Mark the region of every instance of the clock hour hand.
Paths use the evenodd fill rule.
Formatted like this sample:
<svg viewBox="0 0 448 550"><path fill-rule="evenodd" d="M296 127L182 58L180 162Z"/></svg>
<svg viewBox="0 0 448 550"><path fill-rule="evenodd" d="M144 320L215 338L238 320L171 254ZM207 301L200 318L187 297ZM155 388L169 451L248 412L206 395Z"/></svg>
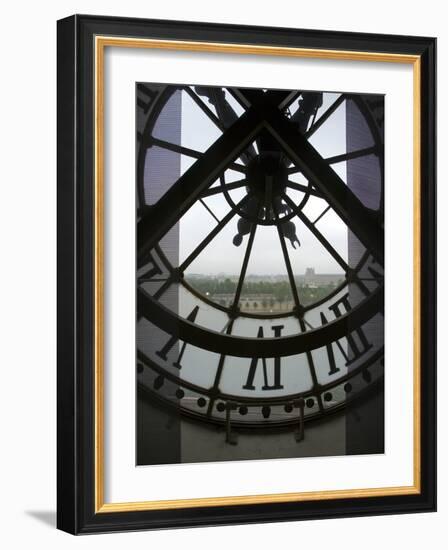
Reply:
<svg viewBox="0 0 448 550"><path fill-rule="evenodd" d="M244 218L240 217L237 223L237 233L233 239L233 243L236 247L240 246L243 240L243 236L250 233L254 223ZM256 217L258 213L259 207L259 201L254 198L250 198L247 202L242 208L245 213L252 217Z"/></svg>

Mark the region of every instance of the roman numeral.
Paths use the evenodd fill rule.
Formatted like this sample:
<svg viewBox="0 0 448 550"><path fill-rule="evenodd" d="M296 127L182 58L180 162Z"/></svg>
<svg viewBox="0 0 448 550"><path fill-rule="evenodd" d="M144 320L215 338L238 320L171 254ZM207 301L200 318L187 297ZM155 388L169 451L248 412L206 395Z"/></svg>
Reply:
<svg viewBox="0 0 448 550"><path fill-rule="evenodd" d="M270 385L268 380L266 359L262 358L264 384L261 389L265 391L272 390L283 389L283 385L281 383L281 358L277 356L274 360L274 378L273 385ZM255 390L254 381L258 365L259 358L252 358L246 382L242 388L248 390ZM274 333L274 337L281 337L281 332L284 327L283 325L280 325L271 327ZM264 334L263 327L260 325L257 336L259 338L263 338Z"/></svg>
<svg viewBox="0 0 448 550"><path fill-rule="evenodd" d="M162 349L155 353L166 362L168 358L168 354L175 345L179 342L179 338L173 334L169 339ZM180 370L182 366L181 362L186 346L186 342L183 342L177 359L171 364ZM186 319L191 322L194 322L197 316L199 310L199 306L196 306L189 314Z"/></svg>
<svg viewBox="0 0 448 550"><path fill-rule="evenodd" d="M144 265L148 267L148 269L138 277L138 284L149 282L157 275L162 275L162 270L155 260L153 253L150 252L145 260Z"/></svg>
<svg viewBox="0 0 448 550"><path fill-rule="evenodd" d="M369 272L372 277L378 284L382 282L383 278L383 276L374 268L370 266L369 265L368 270Z"/></svg>
<svg viewBox="0 0 448 550"><path fill-rule="evenodd" d="M326 345L326 347L330 368L329 373L327 374L332 375L340 371L340 369L336 365L334 354L333 345L332 343ZM323 312L320 313L321 319L322 326L323 325L328 324L328 320L326 318Z"/></svg>
<svg viewBox="0 0 448 550"><path fill-rule="evenodd" d="M143 84L137 84L137 103L138 107L142 109L144 112L146 114L157 96L158 95L156 91L152 90L147 86Z"/></svg>
<svg viewBox="0 0 448 550"><path fill-rule="evenodd" d="M336 365L333 346L335 343L346 361L346 365L353 363L373 347L367 338L362 328L358 328L346 335L347 347L347 352L340 341L333 342L326 345L327 352L330 368L328 374L332 375L340 371L340 368ZM348 293L329 307L337 319L352 309L349 300ZM323 312L320 313L322 325L328 324L328 320Z"/></svg>

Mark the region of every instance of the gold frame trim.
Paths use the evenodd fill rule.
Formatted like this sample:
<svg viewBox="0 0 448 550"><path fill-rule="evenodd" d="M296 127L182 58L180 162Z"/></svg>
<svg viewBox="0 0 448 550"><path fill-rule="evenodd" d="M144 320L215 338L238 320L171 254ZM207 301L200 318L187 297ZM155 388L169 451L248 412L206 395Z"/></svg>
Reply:
<svg viewBox="0 0 448 550"><path fill-rule="evenodd" d="M103 513L188 508L214 506L307 501L421 494L421 447L420 396L421 392L420 319L421 311L420 294L421 246L420 226L421 222L421 132L421 61L420 56L382 53L266 46L204 42L127 38L108 36L96 36L94 45L95 67L95 258L95 290L95 342L94 346L95 422L94 428L95 446L95 490L94 505L95 513ZM413 485L408 486L271 494L186 499L114 503L104 503L104 323L104 158L104 51L106 47L143 48L214 53L226 53L325 59L413 64L413 193L414 205L413 219L414 258L413 275L414 319L413 388L414 460Z"/></svg>

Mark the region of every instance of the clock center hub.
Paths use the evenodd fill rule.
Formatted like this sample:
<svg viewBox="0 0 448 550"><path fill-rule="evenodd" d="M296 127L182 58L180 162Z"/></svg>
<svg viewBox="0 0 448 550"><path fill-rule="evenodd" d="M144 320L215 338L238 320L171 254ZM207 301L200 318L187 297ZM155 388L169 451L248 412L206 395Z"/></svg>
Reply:
<svg viewBox="0 0 448 550"><path fill-rule="evenodd" d="M287 169L279 154L267 153L262 153L254 158L249 164L247 168L247 172L248 190L250 194L254 195L266 206L272 205L272 200L282 194L285 190L288 178Z"/></svg>

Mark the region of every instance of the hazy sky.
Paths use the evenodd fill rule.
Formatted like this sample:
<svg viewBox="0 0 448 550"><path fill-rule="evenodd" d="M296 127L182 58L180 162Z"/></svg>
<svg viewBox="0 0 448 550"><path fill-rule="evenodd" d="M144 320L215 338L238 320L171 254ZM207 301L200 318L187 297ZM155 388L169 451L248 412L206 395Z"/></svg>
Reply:
<svg viewBox="0 0 448 550"><path fill-rule="evenodd" d="M187 273L217 274L222 273L234 274L240 271L248 237L244 237L243 243L238 247L233 246L232 239L237 232L236 228L238 219L236 215L190 266ZM319 273L338 273L342 270L298 218L293 219L301 246L294 249L287 240L288 251L294 272L302 275L307 267L314 267ZM219 130L191 99L186 93L182 91L181 145L199 151L204 151L221 135ZM258 225L247 274L287 274L280 247L278 233L275 226L266 227ZM180 226L180 262L188 255L216 225L216 221L202 204L196 203L182 219ZM324 158L346 152L345 115L345 107L343 103L328 120L312 137L310 141ZM330 211L316 225L343 258L347 259L347 229L337 216ZM220 194L209 198L205 201L214 214L220 219L228 213L230 208L224 197ZM321 199L311 197L303 211L313 222L327 206ZM324 103L319 111L317 117L337 98L338 94L324 94ZM226 182L242 179L243 174L229 170L226 174ZM332 166L345 181L346 178L346 163L341 163ZM181 155L181 169L182 173L193 163L194 159ZM231 193L234 201L241 200L245 194L244 187ZM302 193L295 191L288 191L289 196L297 203L302 199ZM226 99L233 104L239 115L242 110L227 92ZM301 175L291 176L294 181L307 183Z"/></svg>

